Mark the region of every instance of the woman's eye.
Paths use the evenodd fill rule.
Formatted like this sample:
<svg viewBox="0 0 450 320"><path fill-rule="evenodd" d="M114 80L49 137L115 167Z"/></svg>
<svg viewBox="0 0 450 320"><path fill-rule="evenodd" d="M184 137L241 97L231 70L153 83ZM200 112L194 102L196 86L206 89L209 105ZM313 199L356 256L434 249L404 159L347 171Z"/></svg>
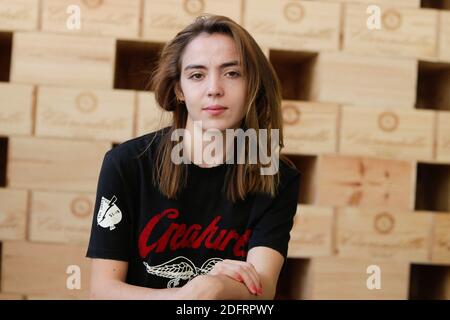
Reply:
<svg viewBox="0 0 450 320"><path fill-rule="evenodd" d="M235 71L231 71L227 73L229 75L234 78L235 77L239 76L240 74L239 72Z"/></svg>
<svg viewBox="0 0 450 320"><path fill-rule="evenodd" d="M191 79L192 79L192 78L196 80L199 80L202 76L202 74L197 73L192 75L188 78Z"/></svg>

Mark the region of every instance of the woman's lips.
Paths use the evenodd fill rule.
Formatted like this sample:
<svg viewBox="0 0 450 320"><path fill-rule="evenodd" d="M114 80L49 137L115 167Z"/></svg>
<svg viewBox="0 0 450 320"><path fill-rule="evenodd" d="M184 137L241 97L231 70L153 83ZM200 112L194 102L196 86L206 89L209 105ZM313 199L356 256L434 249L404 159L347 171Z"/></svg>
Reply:
<svg viewBox="0 0 450 320"><path fill-rule="evenodd" d="M223 106L219 106L215 105L213 106L209 106L205 108L203 108L203 111L206 111L208 114L213 115L218 115L224 112L227 108Z"/></svg>

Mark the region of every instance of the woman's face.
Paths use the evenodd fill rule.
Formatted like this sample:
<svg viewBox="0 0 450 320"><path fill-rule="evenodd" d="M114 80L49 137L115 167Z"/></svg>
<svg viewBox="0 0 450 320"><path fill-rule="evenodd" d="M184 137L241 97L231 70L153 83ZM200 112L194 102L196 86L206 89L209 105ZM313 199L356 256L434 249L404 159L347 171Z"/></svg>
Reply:
<svg viewBox="0 0 450 320"><path fill-rule="evenodd" d="M244 106L246 89L246 83L242 73L239 56L232 38L226 35L217 33L212 34L202 33L188 44L182 57L182 66L180 80L181 92L178 97L185 101L188 112L187 127L193 128L193 121L202 121L202 130L217 129L223 131L228 128L238 128L245 114Z"/></svg>

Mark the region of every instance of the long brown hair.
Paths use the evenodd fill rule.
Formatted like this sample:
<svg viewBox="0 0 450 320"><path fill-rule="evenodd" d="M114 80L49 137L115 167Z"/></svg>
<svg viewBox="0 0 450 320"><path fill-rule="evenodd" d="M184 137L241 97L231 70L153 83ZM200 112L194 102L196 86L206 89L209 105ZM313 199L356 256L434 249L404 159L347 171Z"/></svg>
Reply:
<svg viewBox="0 0 450 320"><path fill-rule="evenodd" d="M177 194L187 180L187 173L186 166L174 164L171 160L171 151L178 141L171 141L171 134L176 129L185 128L188 112L184 101L179 101L176 96L176 88L179 84L181 73L181 59L185 48L193 39L202 33L219 33L229 35L234 41L242 63L243 75L246 80L246 114L241 124L242 129L255 129L257 134L260 129L279 129L279 153L284 146L283 139L281 104L282 99L280 83L273 68L256 42L248 32L238 24L227 17L218 15L205 15L196 18L194 22L183 29L169 42L162 49L157 67L152 76L151 88L155 93L155 98L160 107L173 113L172 122L169 128L162 137L155 156L155 162L153 172L153 183L158 186L161 192L169 198L176 198ZM273 175L260 175L260 164L250 164L246 155L244 164L237 164L230 166L227 171L225 184L227 198L233 202L244 199L247 193L254 192L261 192L274 196L279 182L279 172ZM279 154L279 159L293 165L287 158ZM268 145L271 146L270 133L268 139Z"/></svg>

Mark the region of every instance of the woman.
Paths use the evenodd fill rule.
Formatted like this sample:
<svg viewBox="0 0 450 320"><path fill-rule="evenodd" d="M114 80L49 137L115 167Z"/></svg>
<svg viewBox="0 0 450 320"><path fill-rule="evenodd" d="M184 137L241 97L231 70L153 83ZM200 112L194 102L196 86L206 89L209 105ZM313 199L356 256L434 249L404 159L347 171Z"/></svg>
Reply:
<svg viewBox="0 0 450 320"><path fill-rule="evenodd" d="M264 151L274 145L271 156L277 160L282 147L281 96L279 82L272 67L252 37L240 26L225 16L201 16L174 37L163 49L157 69L152 79L157 102L163 109L172 112L173 120L171 126L125 142L106 153L100 173L90 241L86 256L93 258L91 276L91 298L115 299L274 299L278 278L287 254L289 235L296 210L300 175L293 165L282 156L273 174L262 174L264 166L262 161L251 162L254 139L247 139L247 144L239 143L239 136L225 136L232 129L245 133L276 129L280 132L278 140L269 134L267 140L258 140L257 150ZM197 149L212 150L210 161Z"/></svg>

